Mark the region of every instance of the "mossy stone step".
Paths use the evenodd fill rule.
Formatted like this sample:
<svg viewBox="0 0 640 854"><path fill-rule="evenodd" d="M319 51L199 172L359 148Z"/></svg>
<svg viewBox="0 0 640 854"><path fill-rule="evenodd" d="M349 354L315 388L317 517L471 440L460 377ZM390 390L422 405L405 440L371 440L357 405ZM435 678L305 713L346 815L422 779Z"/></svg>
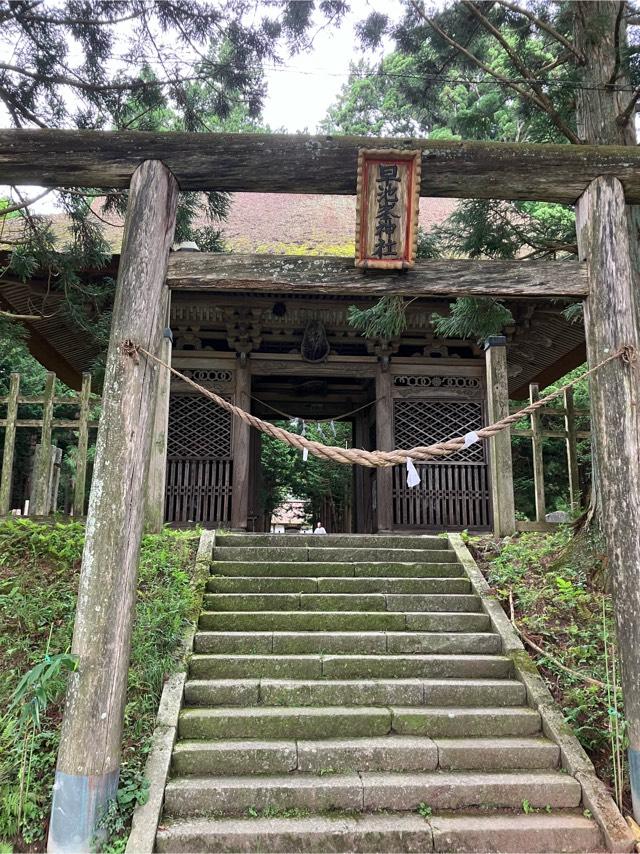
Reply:
<svg viewBox="0 0 640 854"><path fill-rule="evenodd" d="M304 546L261 547L241 546L230 547L215 545L213 555L215 561L251 562L255 561L284 562L306 562L359 563L381 562L422 563L427 561L437 563L458 562L454 550L442 549L409 549L329 547L312 548Z"/></svg>
<svg viewBox="0 0 640 854"><path fill-rule="evenodd" d="M366 548L438 550L449 550L450 546L447 538L435 535L376 535L330 534L321 536L310 534L270 534L266 533L246 534L217 533L215 543L218 547L302 547L317 548L336 547L361 549Z"/></svg>
<svg viewBox="0 0 640 854"><path fill-rule="evenodd" d="M432 852L513 852L534 851L538 854L578 854L603 850L601 834L595 822L579 814L568 813L542 814L497 814L491 813L478 815L434 815L428 822L418 815L387 813L380 815L363 813L356 818L344 815L290 818L194 819L163 823L157 834L157 851L185 854L227 851L269 854L292 854L331 853L376 854L383 852L413 852L421 854Z"/></svg>
<svg viewBox="0 0 640 854"><path fill-rule="evenodd" d="M384 773L370 772L335 774L325 776L299 773L285 776L264 776L183 777L170 780L165 789L165 809L171 816L224 815L243 815L250 809L257 811L302 809L318 812L330 810L346 810L360 812L373 812L386 809L402 812L416 811L421 803L426 803L434 810L455 810L482 807L521 809L523 800L527 800L532 808L577 808L581 800L581 785L575 778L556 772L535 771L521 772L431 772Z"/></svg>
<svg viewBox="0 0 640 854"><path fill-rule="evenodd" d="M452 611L475 612L482 610L479 597L470 594L446 593L421 594L365 593L252 593L207 593L204 597L204 607L209 611L368 611L398 611L402 612L437 611Z"/></svg>
<svg viewBox="0 0 640 854"><path fill-rule="evenodd" d="M192 655L189 667L190 679L222 679L271 677L283 679L319 679L324 677L337 679L406 678L414 677L433 678L508 678L512 673L512 661L508 657L496 655L343 655L327 654L283 655Z"/></svg>
<svg viewBox="0 0 640 854"><path fill-rule="evenodd" d="M470 590L470 580L461 577L441 578L405 578L383 577L372 578L358 577L349 578L286 576L257 577L249 576L213 576L207 583L208 593L231 593L246 594L279 593L380 594L468 594Z"/></svg>
<svg viewBox="0 0 640 854"><path fill-rule="evenodd" d="M487 770L506 771L514 769L525 770L540 770L558 767L560 756L559 746L544 737L529 737L527 738L501 738L437 739L438 757L438 766L445 770Z"/></svg>
<svg viewBox="0 0 640 854"><path fill-rule="evenodd" d="M204 707L223 706L377 706L385 705L424 706L495 707L525 704L526 692L521 682L503 679L433 679L407 678L352 680L263 679L189 679L185 686L185 701L187 705Z"/></svg>
<svg viewBox="0 0 640 854"><path fill-rule="evenodd" d="M501 642L498 634L473 632L467 633L424 632L294 632L260 631L250 632L200 631L195 634L194 647L195 653L233 654L298 654L321 653L356 654L406 654L410 653L433 654L437 653L456 654L490 654L501 652Z"/></svg>
<svg viewBox="0 0 640 854"><path fill-rule="evenodd" d="M257 577L269 576L306 577L316 576L325 577L388 577L415 578L466 577L463 569L458 563L449 561L442 563L434 562L406 563L381 561L364 563L348 562L317 562L313 561L279 562L256 560L250 562L229 560L230 561L212 561L211 566L212 575L226 577L240 576Z"/></svg>
<svg viewBox="0 0 640 854"><path fill-rule="evenodd" d="M179 738L191 739L247 738L264 739L331 738L338 732L345 737L387 735L391 730L391 710L387 708L302 707L292 708L277 707L237 708L230 707L214 709L186 709L181 712L179 720Z"/></svg>
<svg viewBox="0 0 640 854"><path fill-rule="evenodd" d="M198 624L201 630L241 632L252 631L324 632L330 627L335 631L351 632L374 631L442 632L449 633L481 632L490 630L490 620L487 614L462 612L431 612L409 613L382 611L367 612L355 611L328 612L324 611L246 611L224 612L202 611Z"/></svg>
<svg viewBox="0 0 640 854"><path fill-rule="evenodd" d="M400 707L392 707L392 727L394 732L403 735L420 735L432 738L511 737L529 736L539 734L541 730L540 716L538 711L525 707L430 707L426 708Z"/></svg>

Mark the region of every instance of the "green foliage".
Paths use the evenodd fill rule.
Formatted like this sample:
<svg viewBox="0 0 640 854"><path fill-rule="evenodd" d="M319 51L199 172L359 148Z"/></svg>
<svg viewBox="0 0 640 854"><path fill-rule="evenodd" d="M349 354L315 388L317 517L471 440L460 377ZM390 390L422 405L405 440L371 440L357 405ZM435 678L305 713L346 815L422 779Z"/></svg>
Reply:
<svg viewBox="0 0 640 854"><path fill-rule="evenodd" d="M435 333L444 338L457 338L468 339L475 338L481 341L492 335L500 334L505 326L514 322L511 312L501 301L488 298L463 297L450 304L450 315L444 316L434 313L431 318Z"/></svg>
<svg viewBox="0 0 640 854"><path fill-rule="evenodd" d="M486 538L474 538L472 545L490 584L509 614L511 597L518 627L548 654L538 657L538 664L574 732L593 760L600 775L608 782L612 779L610 736L610 722L614 706L621 729L625 730L620 688L612 683L609 697L600 686L583 681L582 675L610 684L605 641L610 652L615 635L612 599L606 588L604 570L606 562L602 543L591 534L582 533L574 538L568 525L555 532L550 534L524 533L499 544ZM560 668L558 663L573 671L574 675Z"/></svg>
<svg viewBox="0 0 640 854"><path fill-rule="evenodd" d="M350 325L361 331L364 337L372 339L390 339L400 336L407 326L406 308L407 304L404 298L400 296L384 296L372 306L362 309L354 305L349 306L348 313L348 321Z"/></svg>
<svg viewBox="0 0 640 854"><path fill-rule="evenodd" d="M545 437L542 442L545 482L545 493L546 507L550 510L569 510L569 486L565 440ZM512 436L512 456L513 462L515 503L522 519L535 519L533 466L531 442L529 438ZM591 480L591 439L579 439L577 445L580 487L583 505L587 501ZM589 409L589 379L582 379L574 387L574 404L577 409ZM585 373L587 366L583 364L543 390L545 395L580 377ZM542 418L543 427L552 430L564 430L564 417L560 415L544 414ZM591 419L580 415L576 420L577 430L588 431ZM531 426L528 417L515 424L517 429L527 429ZM550 409L563 407L562 397L550 403Z"/></svg>
<svg viewBox="0 0 640 854"><path fill-rule="evenodd" d="M75 666L75 658L69 655L85 528L80 523L41 525L20 518L0 522L0 707L7 710L0 719L0 840L20 845L37 845L44 835L57 754L66 672ZM126 830L134 804L145 796L142 774L164 678L177 666L176 652L185 628L194 618L198 605L192 579L194 533L165 530L162 534L144 537L139 567L138 592L125 716L122 771L117 800L105 821L110 832L116 834L111 851L125 850Z"/></svg>
<svg viewBox="0 0 640 854"><path fill-rule="evenodd" d="M433 812L432 808L425 803L420 803L418 808L418 812L423 818L428 819L432 817Z"/></svg>
<svg viewBox="0 0 640 854"><path fill-rule="evenodd" d="M330 518L322 520L329 531L335 527L350 499L352 487L352 474L351 467L323 460L310 455L305 463L299 450L263 434L261 462L263 477L262 505L266 518L270 520L273 510L283 500L290 497L304 500L309 521L317 521L328 499ZM318 440L328 445L346 446L351 444L351 423L336 421L332 427L330 423L303 422L297 419L290 422L278 421L277 424L292 432L301 434L303 429L307 438Z"/></svg>

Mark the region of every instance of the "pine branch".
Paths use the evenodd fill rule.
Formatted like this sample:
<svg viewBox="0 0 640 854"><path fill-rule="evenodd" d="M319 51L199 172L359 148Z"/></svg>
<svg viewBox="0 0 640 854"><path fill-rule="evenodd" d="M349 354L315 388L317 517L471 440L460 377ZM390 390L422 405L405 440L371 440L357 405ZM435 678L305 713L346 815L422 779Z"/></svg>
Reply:
<svg viewBox="0 0 640 854"><path fill-rule="evenodd" d="M517 54L502 34L489 20L471 0L463 0L464 5L475 15L487 32L491 34L503 48L511 60L516 69L528 83L535 96L530 98L536 105L546 113L559 131L571 142L575 144L581 144L581 140L562 119L550 100L525 63L521 61Z"/></svg>
<svg viewBox="0 0 640 854"><path fill-rule="evenodd" d="M573 54L579 64L582 65L586 62L584 57L567 38L546 22L538 17L527 9L519 5L508 0L496 0L500 5L524 16L541 29L546 32L559 42Z"/></svg>

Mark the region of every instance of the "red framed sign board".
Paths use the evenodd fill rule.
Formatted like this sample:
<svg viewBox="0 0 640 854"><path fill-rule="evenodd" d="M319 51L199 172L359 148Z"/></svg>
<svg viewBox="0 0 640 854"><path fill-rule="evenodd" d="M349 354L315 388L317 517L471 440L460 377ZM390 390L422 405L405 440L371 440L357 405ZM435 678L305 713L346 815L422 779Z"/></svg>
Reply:
<svg viewBox="0 0 640 854"><path fill-rule="evenodd" d="M384 269L407 269L414 266L416 249L421 170L421 151L385 149L387 150L360 149L358 159L356 239L356 266L361 268Z"/></svg>

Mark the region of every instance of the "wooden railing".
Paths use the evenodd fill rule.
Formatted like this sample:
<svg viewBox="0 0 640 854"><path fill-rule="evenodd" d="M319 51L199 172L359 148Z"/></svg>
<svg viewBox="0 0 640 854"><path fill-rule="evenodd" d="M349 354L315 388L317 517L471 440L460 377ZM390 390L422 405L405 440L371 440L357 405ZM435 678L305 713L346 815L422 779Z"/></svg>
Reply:
<svg viewBox="0 0 640 854"><path fill-rule="evenodd" d="M87 468L87 454L90 428L97 427L98 422L90 419L90 403L98 401L98 396L91 393L91 374L83 373L81 391L62 396L55 396L55 373L47 372L43 394L35 396L20 395L20 373L10 374L10 388L8 397L0 397L0 407L6 407L5 417L0 419L0 428L4 428L4 446L0 479L0 517L9 514L12 508L11 504L16 432L20 428L40 428L40 437L36 449L32 474L29 515L46 516L55 510L57 491L60 475L61 449L52 444L52 431L56 429L67 429L77 432L77 446L75 479L72 511L74 516L84 515ZM42 407L41 418L19 418L19 406L33 405ZM55 418L55 406L77 407L77 418Z"/></svg>
<svg viewBox="0 0 640 854"><path fill-rule="evenodd" d="M546 512L543 449L544 438L564 439L566 443L566 454L569 490L569 502L572 508L578 508L581 502L577 445L579 439L591 439L591 430L577 430L577 419L591 416L588 409L576 409L574 404L573 389L569 389L564 392L562 407L543 407L528 417L531 425L528 429L511 429L511 436L531 438L536 517L536 523L540 524L545 523ZM543 416L550 416L564 418L564 429L548 429L543 426ZM539 386L532 383L529 387L531 403L539 399Z"/></svg>

